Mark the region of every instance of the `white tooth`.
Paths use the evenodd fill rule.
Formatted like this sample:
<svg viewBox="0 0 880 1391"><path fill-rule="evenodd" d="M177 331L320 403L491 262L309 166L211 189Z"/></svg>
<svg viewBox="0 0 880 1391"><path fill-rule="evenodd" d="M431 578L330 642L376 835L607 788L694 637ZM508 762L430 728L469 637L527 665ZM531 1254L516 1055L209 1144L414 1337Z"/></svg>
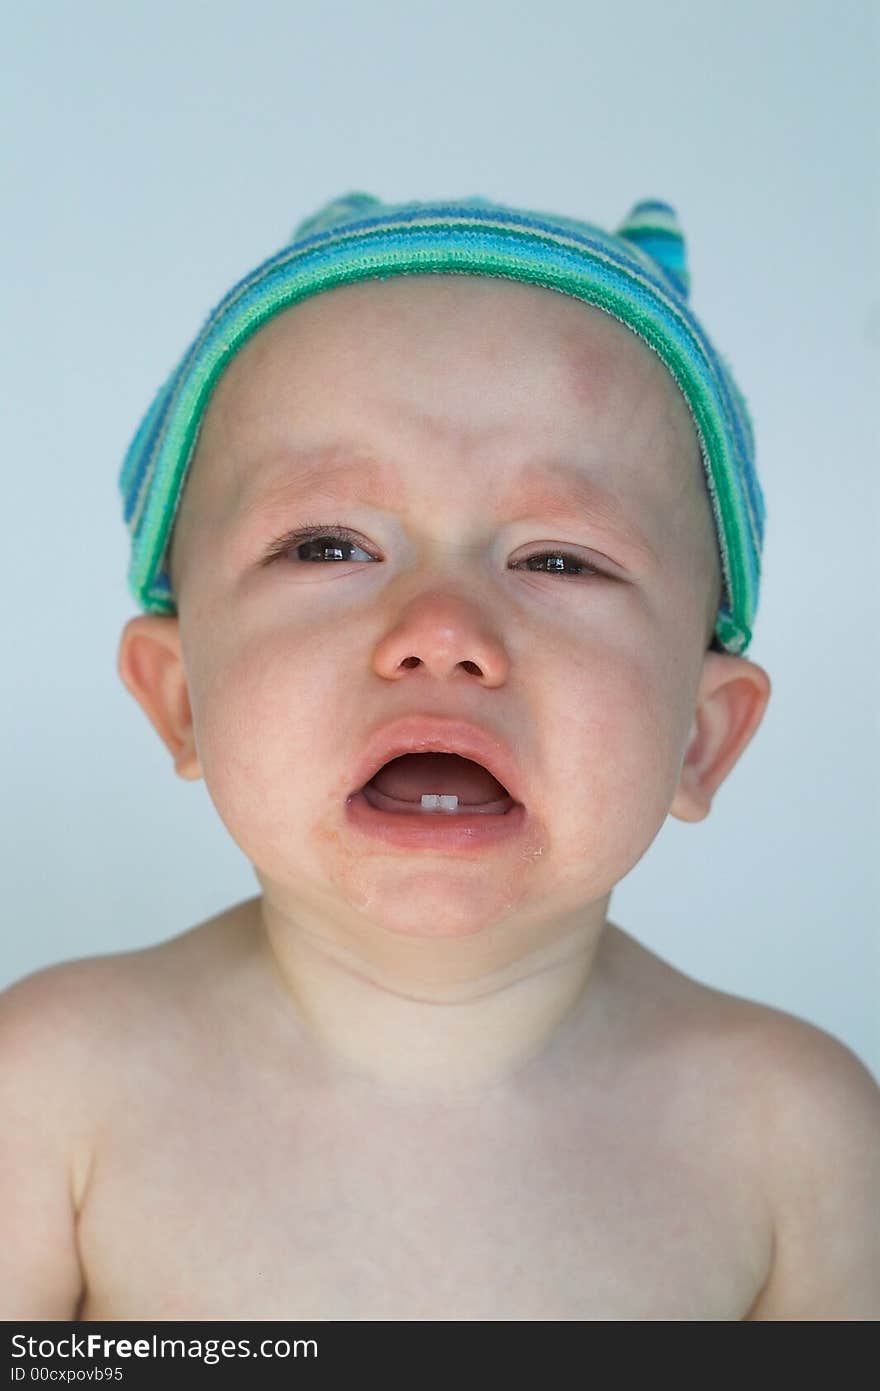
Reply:
<svg viewBox="0 0 880 1391"><path fill-rule="evenodd" d="M458 795L428 794L421 794L421 807L425 810L443 810L456 813L458 806Z"/></svg>

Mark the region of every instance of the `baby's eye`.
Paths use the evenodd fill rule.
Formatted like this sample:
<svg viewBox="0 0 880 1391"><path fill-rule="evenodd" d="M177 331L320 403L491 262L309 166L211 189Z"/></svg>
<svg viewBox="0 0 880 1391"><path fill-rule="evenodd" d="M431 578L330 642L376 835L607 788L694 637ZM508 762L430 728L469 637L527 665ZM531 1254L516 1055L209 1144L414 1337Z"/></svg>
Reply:
<svg viewBox="0 0 880 1391"><path fill-rule="evenodd" d="M353 557L345 552L358 551L369 560L377 559L357 545L356 537L347 527L336 524L311 527L284 535L272 544L262 563L266 565L278 558L295 552L298 562L320 562L337 563L350 561ZM536 553L517 562L513 568L527 567L534 572L558 575L564 578L577 578L581 575L603 577L605 573L576 553L565 550L552 550ZM566 562L571 562L575 569L569 571L564 568Z"/></svg>
<svg viewBox="0 0 880 1391"><path fill-rule="evenodd" d="M524 565L538 572L577 578L579 574L591 576L599 576L604 573L574 552L560 551L541 552L525 558L517 564ZM572 561L578 573L572 576L572 572L564 570L563 566L566 561ZM545 564L548 560L552 564Z"/></svg>
<svg viewBox="0 0 880 1391"><path fill-rule="evenodd" d="M281 538L275 542L268 555L266 561L296 550L298 560L317 562L327 558L332 561L345 561L352 558L343 553L352 550L358 550L369 559L374 558L357 546L352 533L346 528L313 527Z"/></svg>

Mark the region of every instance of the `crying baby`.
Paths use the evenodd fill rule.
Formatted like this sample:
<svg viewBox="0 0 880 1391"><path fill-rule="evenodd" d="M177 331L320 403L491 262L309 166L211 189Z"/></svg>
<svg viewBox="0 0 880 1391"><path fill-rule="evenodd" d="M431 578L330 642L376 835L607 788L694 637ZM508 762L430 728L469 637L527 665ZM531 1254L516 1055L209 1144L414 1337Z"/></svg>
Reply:
<svg viewBox="0 0 880 1391"><path fill-rule="evenodd" d="M0 1311L6 1319L681 1320L876 1318L880 1310L876 1085L847 1048L802 1020L697 983L608 919L611 892L645 854L668 816L698 823L756 732L771 694L767 672L740 652L746 568L722 554L693 403L648 339L594 302L487 270L483 273L406 273L319 288L273 311L233 352L223 338L175 515L166 571L150 570L147 610L125 624L118 672L184 780L201 780L231 838L253 866L258 894L148 948L64 963L19 981L0 1001L0 1103L17 1121L5 1143L6 1222ZM138 447L161 465L159 411L185 399L176 384L145 425ZM631 258L656 298L684 293L637 247ZM301 275L337 233L320 221L302 231ZM128 466L133 511L149 509L137 459ZM669 882L668 893L687 911L688 885ZM426 238L424 219L406 220L407 236ZM467 211L469 236L480 237L480 209Z"/></svg>

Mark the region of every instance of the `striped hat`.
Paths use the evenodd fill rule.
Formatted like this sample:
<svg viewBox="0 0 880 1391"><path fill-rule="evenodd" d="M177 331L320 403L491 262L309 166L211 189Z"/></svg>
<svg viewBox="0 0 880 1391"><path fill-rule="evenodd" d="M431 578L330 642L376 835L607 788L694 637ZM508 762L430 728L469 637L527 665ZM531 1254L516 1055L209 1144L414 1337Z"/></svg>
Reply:
<svg viewBox="0 0 880 1391"><path fill-rule="evenodd" d="M544 286L596 306L618 319L644 340L666 364L688 404L698 435L720 554L723 588L715 625L716 644L730 653L744 653L751 639L758 599L765 507L755 468L753 432L746 405L724 358L715 349L688 305L690 280L682 234L673 208L657 200L639 201L613 235L589 223L550 213L516 209L480 197L389 205L366 193L354 191L329 203L299 224L290 242L236 284L209 315L197 337L154 398L126 454L119 481L131 543L128 585L137 603L147 612L175 614L176 606L166 565L171 533L207 404L219 377L242 346L269 318L300 300L333 287L362 280L426 272L490 275Z"/></svg>

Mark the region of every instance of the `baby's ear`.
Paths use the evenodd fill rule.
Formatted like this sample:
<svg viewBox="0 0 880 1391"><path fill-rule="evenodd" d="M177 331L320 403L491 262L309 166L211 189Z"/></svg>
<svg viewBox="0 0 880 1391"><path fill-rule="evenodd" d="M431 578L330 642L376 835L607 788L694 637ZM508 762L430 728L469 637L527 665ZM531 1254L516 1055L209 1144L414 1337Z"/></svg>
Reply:
<svg viewBox="0 0 880 1391"><path fill-rule="evenodd" d="M191 708L183 661L178 617L144 613L129 620L122 632L117 660L117 671L123 683L141 706L173 756L176 773L185 780L196 780L202 775L195 743Z"/></svg>
<svg viewBox="0 0 880 1391"><path fill-rule="evenodd" d="M743 657L710 651L706 654L689 741L685 754L679 782L670 810L671 814L684 821L700 821L708 815L714 794L741 756L761 722L771 693L771 680L763 668Z"/></svg>

